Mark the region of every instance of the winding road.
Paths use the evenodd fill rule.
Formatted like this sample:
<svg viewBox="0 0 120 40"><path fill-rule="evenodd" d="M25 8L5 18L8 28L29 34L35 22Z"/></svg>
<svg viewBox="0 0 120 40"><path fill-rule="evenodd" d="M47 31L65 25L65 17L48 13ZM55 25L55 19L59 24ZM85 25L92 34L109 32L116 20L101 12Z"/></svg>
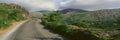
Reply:
<svg viewBox="0 0 120 40"><path fill-rule="evenodd" d="M37 19L33 19L29 21L20 26L20 28L16 30L13 34L9 36L10 37L6 39L9 40L63 40L63 38L56 34L50 32L46 29L43 28L45 27L40 24L40 20Z"/></svg>
<svg viewBox="0 0 120 40"><path fill-rule="evenodd" d="M20 23L22 24L20 25L15 28L12 29L14 30L12 30L6 34L2 37L0 35L0 40L64 40L64 38L57 34L53 33L46 29L44 27L41 23L40 25L41 20L38 18L42 17L42 13L36 12L34 12L29 15L34 18L32 18L32 19L24 23Z"/></svg>

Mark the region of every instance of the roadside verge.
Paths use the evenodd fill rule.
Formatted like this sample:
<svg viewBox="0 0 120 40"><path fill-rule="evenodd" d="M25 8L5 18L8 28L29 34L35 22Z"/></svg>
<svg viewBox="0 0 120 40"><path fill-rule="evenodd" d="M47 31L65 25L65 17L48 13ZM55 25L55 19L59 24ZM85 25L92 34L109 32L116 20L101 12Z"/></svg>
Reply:
<svg viewBox="0 0 120 40"><path fill-rule="evenodd" d="M0 30L0 40L6 40L6 38L7 38L15 31L23 24L29 20L25 20L23 21L17 22L13 22L12 25L8 28L4 30Z"/></svg>

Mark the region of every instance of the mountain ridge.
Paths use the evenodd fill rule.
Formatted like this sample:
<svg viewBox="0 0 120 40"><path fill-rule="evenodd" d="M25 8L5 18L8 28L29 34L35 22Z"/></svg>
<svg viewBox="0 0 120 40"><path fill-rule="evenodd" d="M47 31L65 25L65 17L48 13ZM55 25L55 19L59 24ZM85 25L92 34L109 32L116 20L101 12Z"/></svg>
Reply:
<svg viewBox="0 0 120 40"><path fill-rule="evenodd" d="M68 8L66 9L61 10L59 11L63 14L65 14L69 12L88 12L86 10L78 9Z"/></svg>

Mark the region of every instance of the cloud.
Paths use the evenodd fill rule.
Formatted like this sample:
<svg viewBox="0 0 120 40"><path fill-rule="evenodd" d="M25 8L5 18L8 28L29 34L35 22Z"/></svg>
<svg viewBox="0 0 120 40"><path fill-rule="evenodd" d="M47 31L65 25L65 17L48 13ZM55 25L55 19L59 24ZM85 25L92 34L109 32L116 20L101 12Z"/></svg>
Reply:
<svg viewBox="0 0 120 40"><path fill-rule="evenodd" d="M120 8L120 0L0 0L0 2L9 3L15 3L20 5L24 7L30 11L44 10L54 10L59 9L72 8L79 9L92 10L106 9L116 8Z"/></svg>
<svg viewBox="0 0 120 40"><path fill-rule="evenodd" d="M105 9L116 8L120 8L120 0L71 0L73 1L69 0L71 1L61 2L61 7L59 7L63 9L66 8L71 8L80 9L93 10Z"/></svg>
<svg viewBox="0 0 120 40"><path fill-rule="evenodd" d="M24 7L30 11L43 10L53 10L57 8L56 5L56 0L0 0L0 2L11 3L15 3L20 5Z"/></svg>
<svg viewBox="0 0 120 40"><path fill-rule="evenodd" d="M50 10L56 9L56 4L54 2L48 1L49 2L43 1L30 1L32 2L28 1L26 1L28 2L24 4L26 4L30 7L32 11L35 10L47 10L45 9Z"/></svg>

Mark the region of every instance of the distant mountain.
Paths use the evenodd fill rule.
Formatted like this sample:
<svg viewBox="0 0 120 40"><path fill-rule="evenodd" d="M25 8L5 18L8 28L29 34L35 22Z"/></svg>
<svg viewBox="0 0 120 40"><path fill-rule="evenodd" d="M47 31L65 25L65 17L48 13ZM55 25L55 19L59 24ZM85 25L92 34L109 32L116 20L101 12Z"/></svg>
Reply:
<svg viewBox="0 0 120 40"><path fill-rule="evenodd" d="M52 11L46 10L41 10L36 12L47 13Z"/></svg>
<svg viewBox="0 0 120 40"><path fill-rule="evenodd" d="M67 8L69 9L65 9L61 10L61 13L65 14L69 12L87 12L85 10L77 9Z"/></svg>
<svg viewBox="0 0 120 40"><path fill-rule="evenodd" d="M93 20L91 19L98 20L112 20L117 18L120 17L120 9L105 9L103 10L94 11L90 12L86 12L89 14L86 14L84 18L89 18L90 21L90 19Z"/></svg>
<svg viewBox="0 0 120 40"><path fill-rule="evenodd" d="M82 27L89 30L91 33L95 33L95 36L97 33L97 37L101 38L102 36L103 38L102 40L104 39L104 36L105 37L109 37L107 38L108 40L110 39L111 40L111 37L112 38L113 38L112 40L113 40L120 39L118 38L117 37L120 37L120 32L119 34L120 29L119 31L120 25L120 9L105 9L103 10L92 11L86 12L70 12L72 13L63 14L63 17L65 21L69 24L71 24L77 26L81 28ZM107 34L110 36L100 35L102 34ZM117 31L119 32L113 32L114 30ZM86 25L86 27L82 26L85 25ZM116 35L116 38L114 38L115 37ZM105 39L106 40L107 39L106 38ZM111 35L112 33L112 36Z"/></svg>
<svg viewBox="0 0 120 40"><path fill-rule="evenodd" d="M66 14L62 15L66 18L68 18L77 17L82 20L96 21L100 21L101 19L101 21L106 20L112 20L116 19L120 17L120 9L106 9L102 10L92 11L86 12L82 12L84 13L78 12L73 12Z"/></svg>
<svg viewBox="0 0 120 40"><path fill-rule="evenodd" d="M40 12L48 12L48 10L39 10L41 11L37 11Z"/></svg>

